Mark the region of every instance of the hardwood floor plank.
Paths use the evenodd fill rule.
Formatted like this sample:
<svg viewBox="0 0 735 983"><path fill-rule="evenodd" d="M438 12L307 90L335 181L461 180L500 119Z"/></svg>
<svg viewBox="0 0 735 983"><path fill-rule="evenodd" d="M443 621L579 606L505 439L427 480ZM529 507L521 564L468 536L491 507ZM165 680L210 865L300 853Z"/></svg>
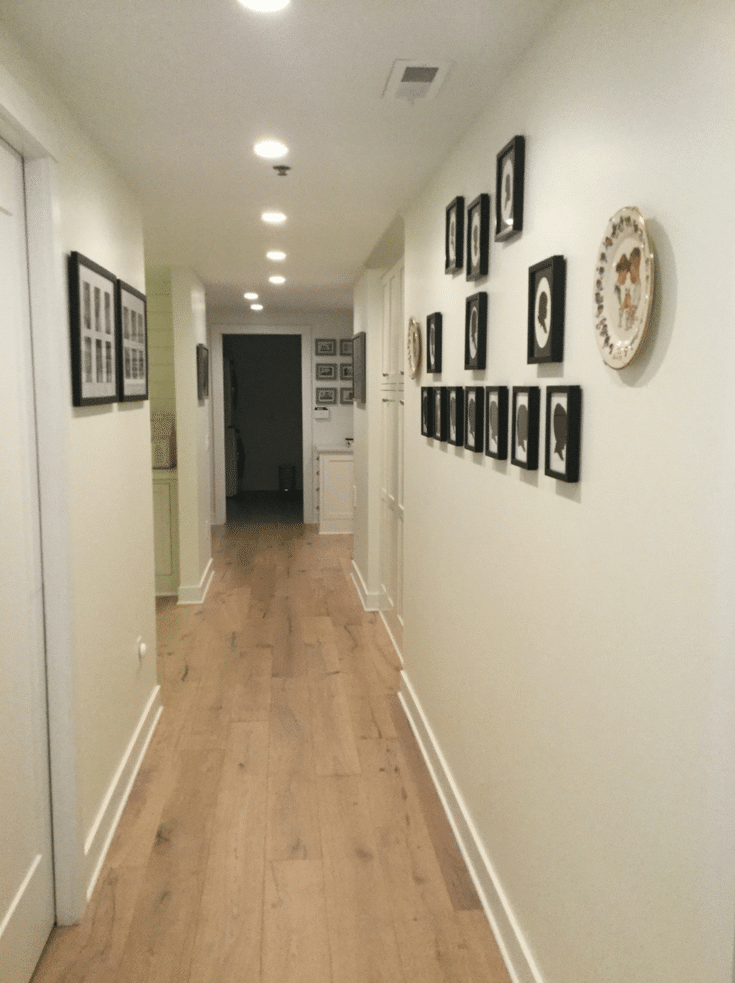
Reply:
<svg viewBox="0 0 735 983"><path fill-rule="evenodd" d="M217 751L180 752L177 778L170 798L165 808L146 870L127 939L116 975L116 983L168 983L172 980L188 981L194 936L198 920L212 825L213 809L221 774L223 754Z"/></svg>
<svg viewBox="0 0 735 983"><path fill-rule="evenodd" d="M394 918L402 920L452 915L453 908L422 812L420 802L410 773L396 740L367 740L360 743L359 751L366 794L374 824L379 858L387 885Z"/></svg>
<svg viewBox="0 0 735 983"><path fill-rule="evenodd" d="M235 723L230 725L214 819L213 830L192 954L189 983L240 983L244 980L260 983L261 975L261 956L266 815L266 787L268 744L268 723Z"/></svg>
<svg viewBox="0 0 735 983"><path fill-rule="evenodd" d="M491 971L482 952L468 945L454 913L447 916L428 919L421 918L397 921L396 927L399 949L407 983L510 983L508 976L489 975Z"/></svg>
<svg viewBox="0 0 735 983"><path fill-rule="evenodd" d="M328 675L312 671L309 675L309 685L316 774L321 776L334 775L353 775L361 773L349 707L340 673Z"/></svg>
<svg viewBox="0 0 735 983"><path fill-rule="evenodd" d="M317 780L330 944L332 960L333 983L406 983L400 960L386 887L377 854L377 848L361 779L357 777L326 777Z"/></svg>
<svg viewBox="0 0 735 983"><path fill-rule="evenodd" d="M268 777L268 811L266 857L269 861L302 860L321 859L321 840L318 819L318 804L314 779L289 772L275 772Z"/></svg>
<svg viewBox="0 0 735 983"><path fill-rule="evenodd" d="M445 812L407 718L396 695L390 699L391 712L401 744L402 752L410 770L421 804L422 810L450 898L456 911L481 909L481 904L475 888L461 854Z"/></svg>
<svg viewBox="0 0 735 983"><path fill-rule="evenodd" d="M271 862L267 865L264 918L262 983L328 983L332 979L322 863L316 861L297 860L284 862Z"/></svg>
<svg viewBox="0 0 735 983"><path fill-rule="evenodd" d="M309 778L315 776L312 734L312 727L308 677L303 676L294 678L274 678L272 684L270 730L269 773L285 773L299 775Z"/></svg>

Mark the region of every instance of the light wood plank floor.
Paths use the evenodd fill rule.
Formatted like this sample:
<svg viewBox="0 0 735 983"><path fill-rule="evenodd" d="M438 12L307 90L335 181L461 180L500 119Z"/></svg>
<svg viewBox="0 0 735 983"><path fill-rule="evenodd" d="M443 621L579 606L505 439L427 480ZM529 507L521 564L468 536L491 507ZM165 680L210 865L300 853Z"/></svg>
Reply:
<svg viewBox="0 0 735 983"><path fill-rule="evenodd" d="M398 699L399 663L380 618L363 611L350 578L351 536L321 536L310 526L233 525L214 529L215 579L203 607L178 606L171 601L158 601L158 661L165 708L124 813L88 911L79 926L54 930L33 983L510 983L503 962Z"/></svg>

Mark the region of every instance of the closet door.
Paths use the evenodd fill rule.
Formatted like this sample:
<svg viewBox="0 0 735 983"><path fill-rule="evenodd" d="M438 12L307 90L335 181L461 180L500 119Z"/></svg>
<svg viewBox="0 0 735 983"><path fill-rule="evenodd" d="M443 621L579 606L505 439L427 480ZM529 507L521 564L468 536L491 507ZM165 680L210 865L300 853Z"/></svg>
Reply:
<svg viewBox="0 0 735 983"><path fill-rule="evenodd" d="M54 922L45 664L40 538L32 360L28 306L28 286L22 161L18 155L0 140L0 305L0 467L0 679L0 933L0 980L4 983L28 983Z"/></svg>

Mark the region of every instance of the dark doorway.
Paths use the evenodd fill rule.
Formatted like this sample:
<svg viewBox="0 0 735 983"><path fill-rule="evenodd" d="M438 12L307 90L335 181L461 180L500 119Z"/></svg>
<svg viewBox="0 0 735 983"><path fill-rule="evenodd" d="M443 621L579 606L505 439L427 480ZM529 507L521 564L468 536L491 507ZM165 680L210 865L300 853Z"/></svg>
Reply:
<svg viewBox="0 0 735 983"><path fill-rule="evenodd" d="M227 521L235 523L290 523L303 521L303 461L301 337L296 335L224 335L223 340L227 501Z"/></svg>

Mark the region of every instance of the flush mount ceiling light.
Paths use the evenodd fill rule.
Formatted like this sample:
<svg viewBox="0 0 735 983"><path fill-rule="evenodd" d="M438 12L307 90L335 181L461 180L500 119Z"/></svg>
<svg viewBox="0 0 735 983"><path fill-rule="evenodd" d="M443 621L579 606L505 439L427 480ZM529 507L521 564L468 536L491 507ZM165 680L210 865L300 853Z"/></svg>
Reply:
<svg viewBox="0 0 735 983"><path fill-rule="evenodd" d="M263 221L272 224L280 224L286 220L286 215L280 212L274 212L266 212L262 213L261 217Z"/></svg>
<svg viewBox="0 0 735 983"><path fill-rule="evenodd" d="M275 159L283 156L288 153L288 149L282 142L274 140L267 139L258 142L254 146L254 152L259 156L269 159Z"/></svg>
<svg viewBox="0 0 735 983"><path fill-rule="evenodd" d="M253 301L257 300L259 295L257 293L251 292L247 292L243 294L244 298L244 299Z"/></svg>
<svg viewBox="0 0 735 983"><path fill-rule="evenodd" d="M269 282L278 285L285 283L285 277L281 276L269 276Z"/></svg>
<svg viewBox="0 0 735 983"><path fill-rule="evenodd" d="M276 261L281 261L285 260L286 256L285 252L277 250L271 250L266 253L266 257L271 260Z"/></svg>
<svg viewBox="0 0 735 983"><path fill-rule="evenodd" d="M263 310L263 305L258 303L254 303L250 305L250 309L254 311L259 311Z"/></svg>
<svg viewBox="0 0 735 983"><path fill-rule="evenodd" d="M241 4L252 11L265 13L278 11L286 7L291 0L240 0Z"/></svg>

